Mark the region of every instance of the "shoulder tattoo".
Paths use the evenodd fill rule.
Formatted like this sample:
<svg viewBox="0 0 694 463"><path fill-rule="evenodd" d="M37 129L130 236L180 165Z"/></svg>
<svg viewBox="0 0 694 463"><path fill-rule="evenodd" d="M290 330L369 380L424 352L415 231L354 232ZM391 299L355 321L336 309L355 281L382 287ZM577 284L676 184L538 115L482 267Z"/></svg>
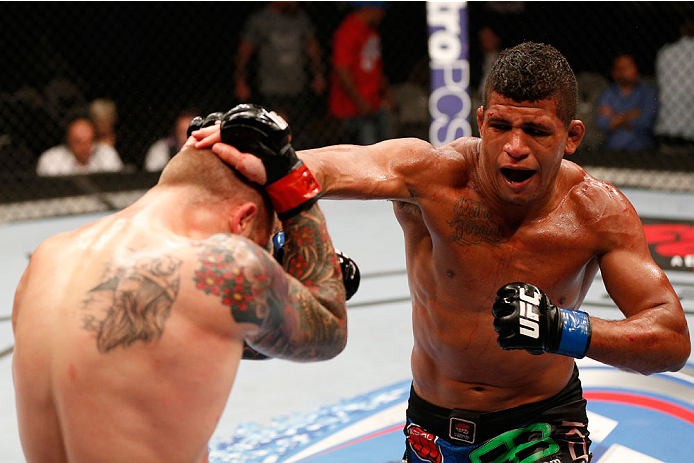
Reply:
<svg viewBox="0 0 694 463"><path fill-rule="evenodd" d="M119 346L128 347L137 341L147 343L157 340L162 335L173 304L178 294L180 279L179 271L182 260L169 256L137 258L132 265L112 268L105 273L100 284L90 290L83 302L82 328L95 334L98 351L104 354Z"/></svg>
<svg viewBox="0 0 694 463"><path fill-rule="evenodd" d="M454 215L452 219L446 223L453 229L451 234L449 240L462 246L478 244L484 242L496 246L507 242L509 240L505 236L505 227L502 221L486 208L478 201L462 198L456 202L454 209Z"/></svg>
<svg viewBox="0 0 694 463"><path fill-rule="evenodd" d="M250 323L260 326L271 312L269 304L274 304L274 291L266 291L270 283L269 275L273 270L273 265L280 269L268 254L263 253L259 247L251 246L233 239L227 235L216 235L198 244L199 249L197 255L200 266L194 273L195 287L207 294L218 297L223 305L229 306L232 318L238 322ZM248 256L249 250L255 259L249 264Z"/></svg>

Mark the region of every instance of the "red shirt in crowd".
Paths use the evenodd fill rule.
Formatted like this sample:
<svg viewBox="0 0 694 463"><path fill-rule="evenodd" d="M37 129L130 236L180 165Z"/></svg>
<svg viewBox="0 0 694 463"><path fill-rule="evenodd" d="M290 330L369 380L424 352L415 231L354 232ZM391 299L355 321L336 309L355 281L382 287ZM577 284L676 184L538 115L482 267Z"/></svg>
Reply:
<svg viewBox="0 0 694 463"><path fill-rule="evenodd" d="M346 69L354 81L357 89L362 96L375 108L381 108L381 92L383 77L380 36L377 30L372 28L362 21L357 14L353 13L344 20L334 34L333 43L333 66ZM346 94L333 71L329 103L330 113L338 118L347 118L360 115L356 105Z"/></svg>

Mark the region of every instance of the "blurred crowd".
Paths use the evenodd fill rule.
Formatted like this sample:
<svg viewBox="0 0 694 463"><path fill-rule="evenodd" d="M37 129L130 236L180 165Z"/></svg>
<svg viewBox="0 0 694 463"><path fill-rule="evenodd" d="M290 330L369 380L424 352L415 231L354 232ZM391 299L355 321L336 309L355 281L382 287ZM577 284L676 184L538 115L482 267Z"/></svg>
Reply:
<svg viewBox="0 0 694 463"><path fill-rule="evenodd" d="M300 149L330 143L370 144L396 136L428 137L428 70L426 58L411 70L411 74L396 85L391 85L384 64L381 25L389 13L389 2L350 2L327 44L300 2L271 2L260 5L248 15L239 31L238 47L232 51L234 70L229 79L235 101L226 103L228 107L241 102L255 102L271 108L288 120L293 130L295 146ZM176 108L175 117L162 121L169 129L151 142L141 153L124 153L119 130L119 100L105 96L88 101L80 85L58 76L41 89L25 87L1 97L6 113L12 115L0 137L0 161L6 169L41 176L60 176L100 172L159 172L185 141L185 131L190 120L206 108L202 107ZM607 151L642 151L662 147L693 147L694 141L694 19L685 19L681 24L679 40L664 45L658 52L655 63L647 63L656 72L648 77L641 74L643 59L635 50L604 50L612 59L611 68L603 73L589 72L579 73L579 116L589 127L584 146ZM502 34L503 28L476 23L471 29L476 48L473 58L470 91L474 110L481 102L485 76L501 50L514 44ZM37 125L50 134L51 146L31 135ZM329 131L335 132L333 137L322 136Z"/></svg>

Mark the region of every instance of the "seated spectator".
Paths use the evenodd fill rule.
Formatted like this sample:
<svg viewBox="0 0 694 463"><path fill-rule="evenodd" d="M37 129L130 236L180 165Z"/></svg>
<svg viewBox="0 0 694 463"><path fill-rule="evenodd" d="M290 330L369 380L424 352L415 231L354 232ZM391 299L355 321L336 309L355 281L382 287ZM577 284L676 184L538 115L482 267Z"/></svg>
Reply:
<svg viewBox="0 0 694 463"><path fill-rule="evenodd" d="M179 114L174 125L172 134L165 138L160 139L153 143L146 153L144 165L144 170L151 172L161 171L172 157L181 150L181 148L187 139L187 130L190 122L198 113L190 110L185 110Z"/></svg>
<svg viewBox="0 0 694 463"><path fill-rule="evenodd" d="M654 87L642 81L634 57L628 54L621 54L614 59L612 74L614 81L600 96L597 103L598 114L597 121L597 126L607 133L605 147L609 150L616 150L635 151L651 148L655 145L653 133L653 129L657 112L657 92Z"/></svg>
<svg viewBox="0 0 694 463"><path fill-rule="evenodd" d="M87 118L77 118L70 123L66 131L65 144L53 147L41 154L38 161L37 172L38 176L54 176L83 174L101 172L117 172L122 170L124 166L115 149L108 145L95 141L95 129Z"/></svg>
<svg viewBox="0 0 694 463"><path fill-rule="evenodd" d="M115 128L117 120L117 111L115 103L111 99L100 98L91 102L89 106L89 116L96 132L96 141L106 144L115 148L116 146L116 135Z"/></svg>

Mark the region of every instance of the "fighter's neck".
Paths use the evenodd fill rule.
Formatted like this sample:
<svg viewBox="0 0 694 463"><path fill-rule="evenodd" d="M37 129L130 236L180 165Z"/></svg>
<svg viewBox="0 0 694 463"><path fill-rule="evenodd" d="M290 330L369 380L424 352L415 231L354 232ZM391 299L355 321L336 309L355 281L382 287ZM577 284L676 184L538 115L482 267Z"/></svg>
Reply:
<svg viewBox="0 0 694 463"><path fill-rule="evenodd" d="M175 188L161 188L155 187L139 200L128 208L133 216L140 218L155 227L160 227L176 235L193 239L203 239L217 233L230 233L228 221L213 207L202 206L189 200L185 191Z"/></svg>
<svg viewBox="0 0 694 463"><path fill-rule="evenodd" d="M514 203L504 199L493 187L494 183L483 178L484 173L478 169L473 177L474 188L479 195L483 204L496 216L503 220L510 229L515 229L524 224L545 216L558 207L565 195L559 193L560 180L556 179L549 191L545 194L532 201L525 204L519 203ZM561 171L557 176L562 176Z"/></svg>

